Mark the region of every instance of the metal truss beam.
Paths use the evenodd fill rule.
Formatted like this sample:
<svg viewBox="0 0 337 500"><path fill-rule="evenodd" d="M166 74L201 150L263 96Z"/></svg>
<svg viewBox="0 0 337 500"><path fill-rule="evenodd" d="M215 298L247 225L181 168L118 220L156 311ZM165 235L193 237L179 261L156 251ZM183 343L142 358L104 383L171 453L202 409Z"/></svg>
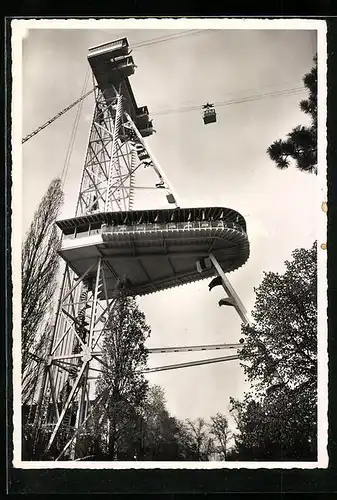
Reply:
<svg viewBox="0 0 337 500"><path fill-rule="evenodd" d="M148 350L149 354L169 353L182 352L210 351L211 350L234 349L238 349L242 347L242 344L238 343L233 344L210 344L202 345L171 347L165 347L149 348Z"/></svg>
<svg viewBox="0 0 337 500"><path fill-rule="evenodd" d="M239 359L238 355L233 355L231 356L221 357L188 362L183 363L173 364L156 367L146 369L141 372L143 373L151 373L175 369L190 367L216 363Z"/></svg>

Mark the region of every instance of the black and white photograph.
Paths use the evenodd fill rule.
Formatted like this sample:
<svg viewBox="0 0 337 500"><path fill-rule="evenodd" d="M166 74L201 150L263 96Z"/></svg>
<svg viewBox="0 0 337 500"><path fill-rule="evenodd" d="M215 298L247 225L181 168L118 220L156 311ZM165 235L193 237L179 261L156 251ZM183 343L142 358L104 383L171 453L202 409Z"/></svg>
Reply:
<svg viewBox="0 0 337 500"><path fill-rule="evenodd" d="M12 202L14 466L22 468L327 468L328 382L326 271L327 248L326 129L326 22L317 20L154 19L86 20L67 19L23 20L12 20L13 97L12 102Z"/></svg>

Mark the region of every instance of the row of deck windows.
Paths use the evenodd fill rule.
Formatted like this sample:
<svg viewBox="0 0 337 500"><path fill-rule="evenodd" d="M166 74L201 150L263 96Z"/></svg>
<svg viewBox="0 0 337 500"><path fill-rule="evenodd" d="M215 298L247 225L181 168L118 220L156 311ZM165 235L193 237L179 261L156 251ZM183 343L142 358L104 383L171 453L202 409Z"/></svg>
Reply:
<svg viewBox="0 0 337 500"><path fill-rule="evenodd" d="M236 230L244 233L243 227L234 222L214 221L202 221L198 222L181 222L177 223L173 222L165 223L154 223L130 225L107 226L106 224L99 225L97 228L97 223L87 226L84 228L75 228L73 233L64 235L65 238L76 238L98 234L114 232L114 233L137 232L147 232L165 230L187 230L212 228L223 229L227 228Z"/></svg>

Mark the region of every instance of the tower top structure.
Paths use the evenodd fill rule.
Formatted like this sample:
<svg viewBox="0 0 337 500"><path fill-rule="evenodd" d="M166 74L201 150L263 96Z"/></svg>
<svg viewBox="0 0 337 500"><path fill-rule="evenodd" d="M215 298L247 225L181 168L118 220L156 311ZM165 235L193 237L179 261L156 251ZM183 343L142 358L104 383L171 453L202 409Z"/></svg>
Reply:
<svg viewBox="0 0 337 500"><path fill-rule="evenodd" d="M136 66L132 57L127 38L123 38L96 46L89 49L88 60L99 89L103 93L107 105L112 104L116 97L116 92L123 96L123 110L127 112L134 122L142 137L147 137L153 133L152 123L149 119L149 112L147 106L138 107L129 81L129 77L134 74Z"/></svg>

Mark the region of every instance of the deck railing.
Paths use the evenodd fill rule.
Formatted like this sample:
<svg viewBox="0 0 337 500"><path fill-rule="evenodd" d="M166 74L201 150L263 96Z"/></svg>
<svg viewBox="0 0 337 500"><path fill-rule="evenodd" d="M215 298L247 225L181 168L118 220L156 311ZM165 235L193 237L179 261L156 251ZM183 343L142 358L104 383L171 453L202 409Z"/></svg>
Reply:
<svg viewBox="0 0 337 500"><path fill-rule="evenodd" d="M89 228L83 231L78 231L64 236L66 239L86 236L91 236L95 234L138 233L144 233L162 231L188 231L210 229L214 229L221 230L230 229L245 233L244 229L237 223L218 220L219 221L202 221L184 222L152 223L147 223L128 225L124 225L108 226L104 224L98 228Z"/></svg>

